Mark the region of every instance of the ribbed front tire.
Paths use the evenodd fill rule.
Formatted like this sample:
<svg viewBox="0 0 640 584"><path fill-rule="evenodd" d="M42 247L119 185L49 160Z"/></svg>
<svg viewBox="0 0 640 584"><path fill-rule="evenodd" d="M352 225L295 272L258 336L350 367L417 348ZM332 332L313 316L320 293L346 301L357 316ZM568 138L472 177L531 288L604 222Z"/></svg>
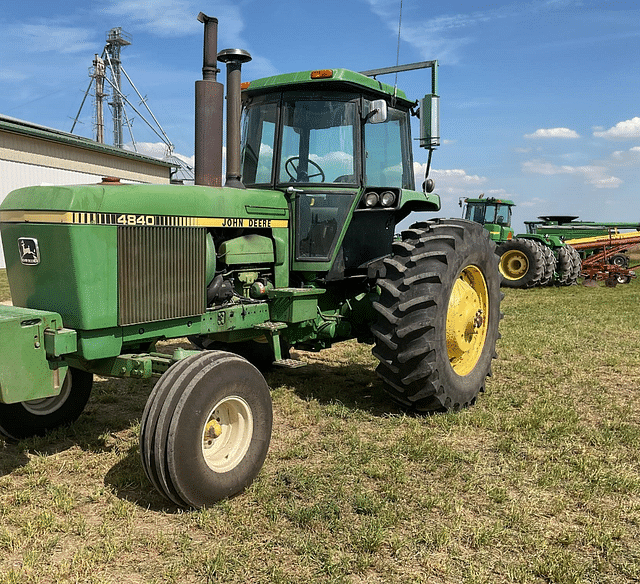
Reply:
<svg viewBox="0 0 640 584"><path fill-rule="evenodd" d="M206 351L177 362L163 374L149 397L141 420L140 443L141 462L147 476L160 493L179 506L195 508L207 507L220 500L237 494L252 482L262 467L269 447L273 419L270 392L265 380L256 368L240 356L220 351Z"/></svg>
<svg viewBox="0 0 640 584"><path fill-rule="evenodd" d="M463 220L436 220L416 224L402 234L402 240L393 244L393 256L384 260L385 275L379 279L380 299L373 304L379 318L371 328L376 340L373 352L380 362L376 370L389 394L398 402L419 412L457 410L474 403L478 394L484 390L486 377L490 374L499 332L501 291L495 246L481 225Z"/></svg>
<svg viewBox="0 0 640 584"><path fill-rule="evenodd" d="M60 392L57 396L10 404L0 404L0 433L10 438L18 440L34 436L40 436L58 427L70 424L76 421L83 411L90 397L93 381L93 375L79 369L69 368Z"/></svg>

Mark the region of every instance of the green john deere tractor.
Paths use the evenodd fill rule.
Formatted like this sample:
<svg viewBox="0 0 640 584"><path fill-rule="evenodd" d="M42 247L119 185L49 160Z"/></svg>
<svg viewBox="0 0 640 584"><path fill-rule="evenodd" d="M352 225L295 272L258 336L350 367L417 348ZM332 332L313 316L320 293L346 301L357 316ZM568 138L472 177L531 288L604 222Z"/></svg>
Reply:
<svg viewBox="0 0 640 584"><path fill-rule="evenodd" d="M511 226L511 210L515 203L511 200L481 197L460 199L464 218L481 224L490 234L491 239L497 244L496 253L500 256L499 267L502 278L502 286L514 288L526 288L549 285L569 286L576 283L581 271L581 259L577 251L571 246L565 243L563 238L559 235L533 229L527 223L527 233L515 235Z"/></svg>
<svg viewBox="0 0 640 584"><path fill-rule="evenodd" d="M458 219L421 221L395 237L396 225L414 211L439 211L440 201L427 174L421 192L414 187L410 116L420 115L420 144L431 152L438 144L437 61L358 73L336 68L275 76L241 85L240 66L251 57L238 48L216 52L217 20L200 14L205 27L203 80L196 82L196 185L124 185L114 178L86 186L40 186L11 192L0 207L0 225L14 307L0 307L0 430L17 440L76 420L90 397L93 375L142 378L159 376L141 417L140 446L142 464L151 483L178 506L202 507L241 491L258 473L268 452L272 423L272 405L268 386L258 367L301 365L288 354L291 347L319 350L352 337L372 344L382 384L394 400L418 412L456 410L474 403L490 373L498 332L501 293L495 246L479 224ZM417 103L374 77L418 67L431 67L431 92ZM222 85L216 81L217 61L227 63L227 183L222 187ZM165 354L155 348L159 340L187 337L194 347Z"/></svg>

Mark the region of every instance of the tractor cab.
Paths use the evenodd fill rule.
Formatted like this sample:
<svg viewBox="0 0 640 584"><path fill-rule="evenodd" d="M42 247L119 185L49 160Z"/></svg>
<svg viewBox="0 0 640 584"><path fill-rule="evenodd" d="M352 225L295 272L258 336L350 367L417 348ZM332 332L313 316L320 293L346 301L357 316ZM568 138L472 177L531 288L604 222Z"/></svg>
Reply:
<svg viewBox="0 0 640 584"><path fill-rule="evenodd" d="M492 240L498 242L507 240L513 238L513 231L511 227L512 206L516 206L513 201L479 197L480 198L468 198L460 200L460 205L463 206L463 218L483 225L490 234Z"/></svg>
<svg viewBox="0 0 640 584"><path fill-rule="evenodd" d="M373 80L362 74L340 69L282 75L244 84L242 95L243 105L241 163L242 182L246 188L281 190L290 202L294 223L292 269L303 271L331 271L331 278L340 279L352 272L362 271L370 261L390 254L396 224L412 210L438 210L439 196L415 191L410 126L411 110L416 104L394 88Z"/></svg>

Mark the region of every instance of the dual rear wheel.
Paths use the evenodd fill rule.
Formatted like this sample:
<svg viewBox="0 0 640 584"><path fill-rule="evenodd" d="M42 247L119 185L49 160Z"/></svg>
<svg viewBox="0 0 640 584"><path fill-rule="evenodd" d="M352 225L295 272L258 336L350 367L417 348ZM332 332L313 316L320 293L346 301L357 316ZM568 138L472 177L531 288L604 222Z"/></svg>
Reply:
<svg viewBox="0 0 640 584"><path fill-rule="evenodd" d="M568 286L576 283L581 271L581 261L578 252L569 245L558 247L555 254L550 247L541 242L532 239L516 238L502 243L496 248L496 252L499 257L499 269L501 276L501 285L510 288L528 288L553 284L560 286Z"/></svg>

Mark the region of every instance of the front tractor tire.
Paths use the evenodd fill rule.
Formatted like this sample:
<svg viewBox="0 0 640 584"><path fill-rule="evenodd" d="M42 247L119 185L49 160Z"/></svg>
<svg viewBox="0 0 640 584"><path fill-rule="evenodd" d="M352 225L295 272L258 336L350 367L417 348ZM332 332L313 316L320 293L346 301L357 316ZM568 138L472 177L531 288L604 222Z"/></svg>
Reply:
<svg viewBox="0 0 640 584"><path fill-rule="evenodd" d="M501 286L512 288L530 288L540 284L545 277L545 269L546 261L540 246L532 240L516 238L502 243L496 248L496 252L499 257L499 270L502 277Z"/></svg>
<svg viewBox="0 0 640 584"><path fill-rule="evenodd" d="M90 397L93 381L93 374L70 367L67 372L60 393L56 396L9 404L0 404L0 433L12 439L19 440L35 436L41 436L58 427L70 424L76 421L83 411Z"/></svg>
<svg viewBox="0 0 640 584"><path fill-rule="evenodd" d="M202 508L239 493L253 481L263 465L269 446L272 427L272 404L268 385L258 370L241 356L222 351L206 351L180 361L165 372L156 384L148 399L141 421L140 440L140 451L143 467L148 478L160 493L180 507Z"/></svg>
<svg viewBox="0 0 640 584"><path fill-rule="evenodd" d="M394 242L392 256L384 260L385 275L379 279L380 299L373 305L379 316L371 329L375 337L373 353L380 361L376 371L383 381L386 390L396 401L419 412L458 410L474 403L478 394L484 390L486 378L491 372L501 315L499 307L502 296L494 244L480 224L462 220L436 220L416 224L402 234L402 241Z"/></svg>

